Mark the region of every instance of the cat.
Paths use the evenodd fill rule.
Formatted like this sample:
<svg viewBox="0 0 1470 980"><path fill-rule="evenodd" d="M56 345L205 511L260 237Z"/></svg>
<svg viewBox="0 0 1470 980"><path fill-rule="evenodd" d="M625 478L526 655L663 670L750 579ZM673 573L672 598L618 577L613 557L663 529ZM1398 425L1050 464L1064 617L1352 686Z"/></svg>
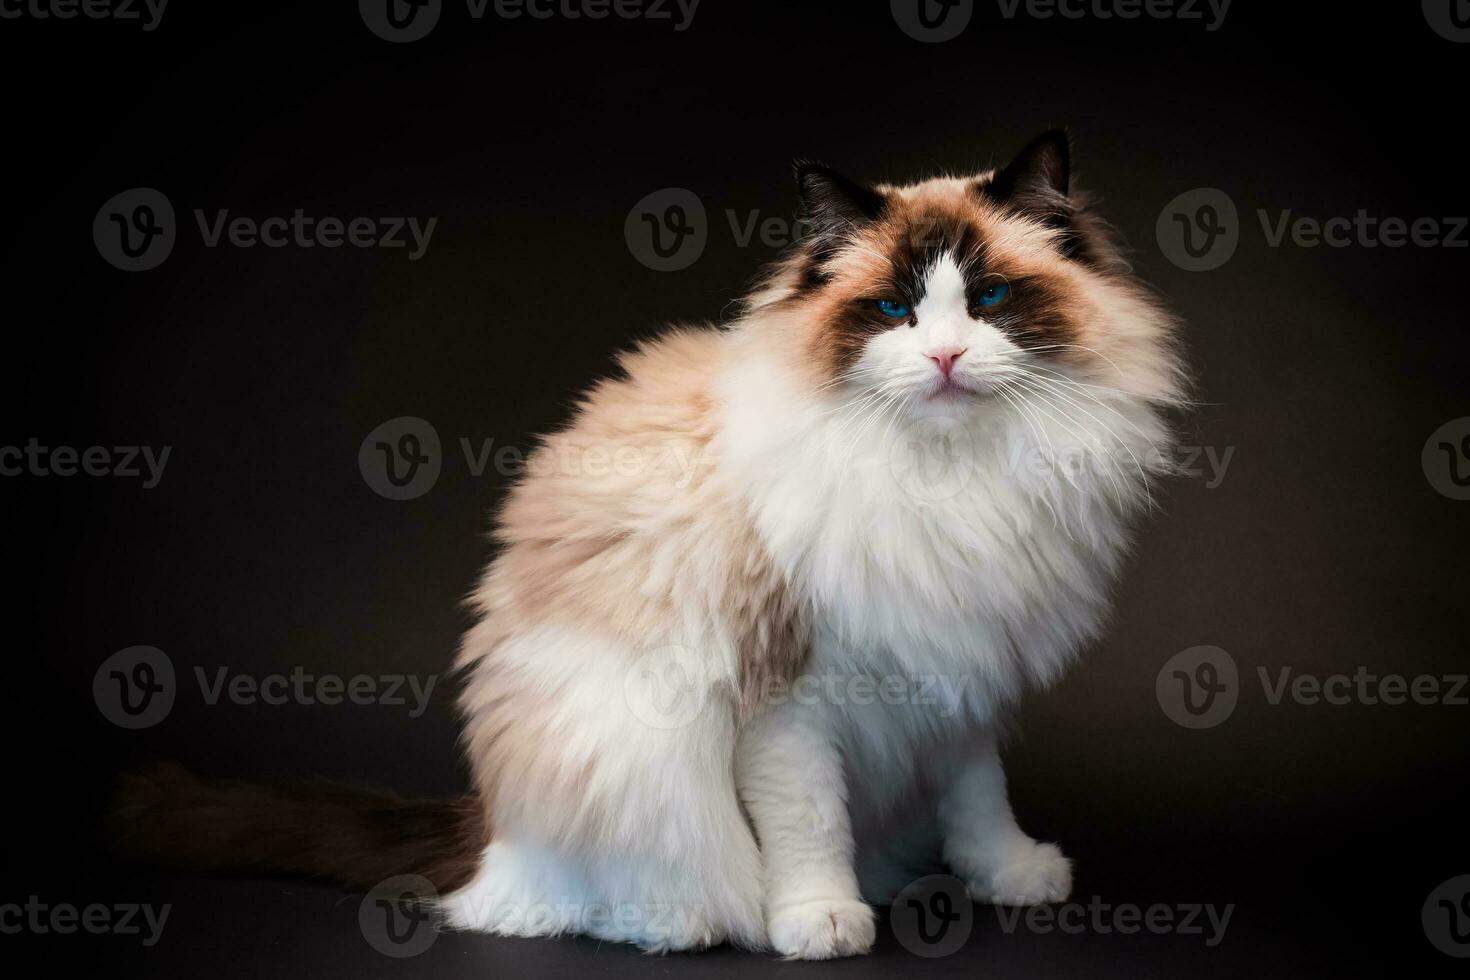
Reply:
<svg viewBox="0 0 1470 980"><path fill-rule="evenodd" d="M620 376L594 384L566 427L546 437L496 517L497 552L470 600L477 619L459 651L463 739L475 793L453 802L417 801L323 784L249 786L162 768L133 778L119 808L136 847L195 866L313 874L362 888L401 872L423 875L448 926L514 936L586 934L665 952L729 943L806 960L864 954L875 943L875 910L918 876L947 867L976 901L1020 905L1066 900L1072 865L1058 848L1025 835L1010 810L998 746L1006 716L1025 690L1049 685L1099 631L1131 531L1171 463L1170 415L1188 388L1173 317L1132 275L1111 232L1072 185L1069 137L1056 130L1037 137L1005 168L902 185L863 185L817 163L796 165L804 235L750 290L738 318L721 328L675 328L620 356Z"/></svg>

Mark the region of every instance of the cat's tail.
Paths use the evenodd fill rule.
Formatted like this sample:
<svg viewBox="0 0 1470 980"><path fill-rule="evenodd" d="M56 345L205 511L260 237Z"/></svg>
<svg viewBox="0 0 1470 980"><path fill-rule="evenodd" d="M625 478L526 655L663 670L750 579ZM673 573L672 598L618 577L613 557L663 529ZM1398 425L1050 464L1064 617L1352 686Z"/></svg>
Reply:
<svg viewBox="0 0 1470 980"><path fill-rule="evenodd" d="M488 838L480 802L472 796L438 800L409 800L382 790L356 787L321 780L272 783L257 783L201 777L176 764L161 764L124 776L113 806L113 825L123 848L137 858L189 870L313 877L365 892L398 875L421 875L442 896L471 881Z"/></svg>

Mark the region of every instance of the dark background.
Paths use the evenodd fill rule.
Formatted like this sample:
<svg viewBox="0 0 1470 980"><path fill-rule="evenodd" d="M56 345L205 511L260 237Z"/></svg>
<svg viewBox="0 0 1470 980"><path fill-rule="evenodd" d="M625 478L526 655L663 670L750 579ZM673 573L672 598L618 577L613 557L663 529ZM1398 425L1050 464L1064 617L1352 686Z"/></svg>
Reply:
<svg viewBox="0 0 1470 980"><path fill-rule="evenodd" d="M1446 217L1470 213L1459 140L1469 48L1437 37L1414 3L1355 9L1237 0L1217 32L1196 21L1005 20L986 2L961 38L931 46L907 38L882 2L804 5L704 0L689 30L644 20L471 21L455 2L426 40L392 45L370 34L351 3L171 5L155 32L121 22L0 20L6 169L6 377L0 445L172 446L163 481L25 475L0 479L5 527L10 818L1 901L173 903L161 942L147 950L132 936L3 935L0 947L151 976L747 975L1226 976L1378 975L1390 968L1445 975L1464 966L1430 946L1419 913L1433 888L1470 870L1464 801L1470 707L1268 704L1255 672L1463 674L1470 505L1436 493L1419 462L1430 432L1469 411L1463 249L1267 247L1255 215ZM627 342L674 320L717 320L773 249L736 244L724 214L791 217L790 158L813 155L871 180L986 167L1052 124L1072 129L1078 173L1135 248L1137 269L1182 314L1203 403L1184 423L1188 442L1236 451L1222 484L1172 483L1121 583L1113 628L1057 690L1030 698L1008 766L1023 826L1063 845L1078 863L1077 901L1235 904L1224 943L1177 935L1006 934L985 908L963 953L922 961L884 929L873 957L834 965L785 964L730 951L654 960L617 946L447 935L416 959L386 959L362 941L355 897L299 883L208 881L118 864L97 830L108 783L120 769L166 756L221 774L331 773L436 796L463 788L448 677L421 718L398 706L204 704L192 671L442 674L467 619L457 604L489 554L483 535L506 478L469 473L457 440L526 447ZM203 248L191 211L439 218L427 255L412 263L401 249ZM127 732L107 722L92 699L92 674L111 653L140 643L164 649L181 675L177 705L155 728ZM104 263L91 237L93 215L116 192L158 187L179 211L179 244L159 269L129 274ZM1207 274L1181 271L1158 248L1154 222L1170 199L1195 187L1219 187L1240 207L1243 241L1231 262ZM358 472L358 446L376 425L404 414L431 420L445 444L444 472L434 490L411 502L379 497ZM1190 732L1159 709L1154 679L1173 654L1205 643L1229 650L1243 675L1239 708L1218 728ZM683 272L652 272L629 253L623 219L644 196L671 185L695 191L711 215L708 250Z"/></svg>

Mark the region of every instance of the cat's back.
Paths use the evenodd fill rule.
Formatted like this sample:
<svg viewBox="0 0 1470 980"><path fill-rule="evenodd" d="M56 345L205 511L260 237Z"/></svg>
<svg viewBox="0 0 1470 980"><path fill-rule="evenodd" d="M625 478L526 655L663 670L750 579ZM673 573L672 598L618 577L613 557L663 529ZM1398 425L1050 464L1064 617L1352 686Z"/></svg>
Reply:
<svg viewBox="0 0 1470 980"><path fill-rule="evenodd" d="M717 447L721 424L716 385L730 358L729 334L721 330L677 328L643 344L618 359L623 375L597 383L583 399L566 427L546 437L498 516L495 538L503 545L474 598L491 634L548 621L611 636L638 649L676 643L710 651L737 670L731 678L748 695L763 674L790 671L800 654L799 628L792 593L754 528L748 508L718 467ZM471 642L466 659L484 654L491 643Z"/></svg>
<svg viewBox="0 0 1470 980"><path fill-rule="evenodd" d="M545 437L528 459L524 476L513 490L500 518L500 536L513 541L525 536L602 536L631 533L689 510L710 477L709 451L717 427L711 391L726 354L726 334L715 329L675 328L618 356L619 375L599 381L580 399L568 424Z"/></svg>

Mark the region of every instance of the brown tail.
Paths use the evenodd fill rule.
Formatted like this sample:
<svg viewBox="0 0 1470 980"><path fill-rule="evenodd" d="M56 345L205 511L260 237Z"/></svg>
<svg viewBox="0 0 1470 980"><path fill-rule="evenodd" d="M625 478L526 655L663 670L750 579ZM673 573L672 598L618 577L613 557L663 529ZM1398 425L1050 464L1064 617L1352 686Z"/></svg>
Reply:
<svg viewBox="0 0 1470 980"><path fill-rule="evenodd" d="M267 784L205 778L170 763L125 776L113 812L123 847L142 859L193 870L310 876L366 892L393 875L415 874L426 878L441 895L469 883L487 839L481 807L473 796L442 800L406 800L386 791L318 781Z"/></svg>

